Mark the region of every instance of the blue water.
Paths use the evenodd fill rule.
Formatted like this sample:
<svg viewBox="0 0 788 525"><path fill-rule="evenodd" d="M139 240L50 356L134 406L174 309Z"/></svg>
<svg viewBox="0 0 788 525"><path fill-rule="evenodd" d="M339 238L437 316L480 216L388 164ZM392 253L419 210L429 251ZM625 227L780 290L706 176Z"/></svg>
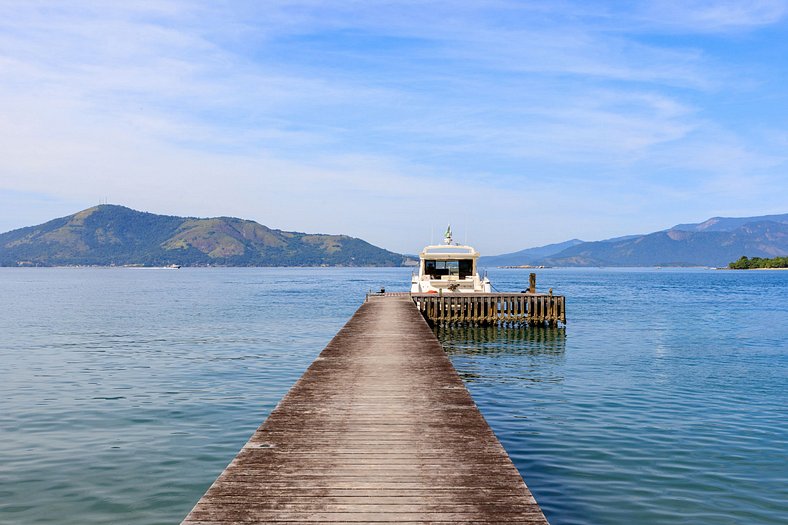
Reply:
<svg viewBox="0 0 788 525"><path fill-rule="evenodd" d="M373 288L407 289L408 269L325 269L0 269L0 523L71 524L113 523L160 524L179 522L268 413ZM552 524L784 524L788 508L788 272L737 272L698 270L539 269L538 285L567 296L569 325L564 329L436 329L480 408L513 459ZM520 290L528 280L527 270L491 270L490 277L500 290Z"/></svg>

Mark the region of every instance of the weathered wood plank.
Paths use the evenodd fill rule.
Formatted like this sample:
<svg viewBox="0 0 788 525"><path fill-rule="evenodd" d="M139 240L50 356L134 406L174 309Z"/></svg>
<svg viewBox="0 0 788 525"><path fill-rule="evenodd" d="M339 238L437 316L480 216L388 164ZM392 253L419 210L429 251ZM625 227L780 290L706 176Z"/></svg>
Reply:
<svg viewBox="0 0 788 525"><path fill-rule="evenodd" d="M273 523L547 523L524 481L474 404L468 392L422 316L408 296L373 298L364 304L332 340L182 522L186 525ZM419 307L424 312L432 312L446 320L472 321L477 306L439 297ZM498 308L478 308L478 316ZM488 297L478 303L485 306L496 299ZM509 315L515 313L510 302Z"/></svg>
<svg viewBox="0 0 788 525"><path fill-rule="evenodd" d="M534 294L529 293L503 293L409 294L418 307L418 311L431 323L446 324L468 324L473 323L510 325L519 324L557 326L559 322L566 324L565 307L565 297L548 294ZM384 297L374 293L370 298L380 298Z"/></svg>

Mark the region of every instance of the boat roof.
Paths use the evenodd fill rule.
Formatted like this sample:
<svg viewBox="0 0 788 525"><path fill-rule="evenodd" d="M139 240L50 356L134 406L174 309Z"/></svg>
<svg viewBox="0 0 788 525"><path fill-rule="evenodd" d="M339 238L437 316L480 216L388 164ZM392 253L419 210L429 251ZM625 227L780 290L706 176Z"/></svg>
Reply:
<svg viewBox="0 0 788 525"><path fill-rule="evenodd" d="M420 254L420 258L466 258L468 257L475 258L479 257L479 254L473 247L465 245L447 245L429 245L424 248Z"/></svg>

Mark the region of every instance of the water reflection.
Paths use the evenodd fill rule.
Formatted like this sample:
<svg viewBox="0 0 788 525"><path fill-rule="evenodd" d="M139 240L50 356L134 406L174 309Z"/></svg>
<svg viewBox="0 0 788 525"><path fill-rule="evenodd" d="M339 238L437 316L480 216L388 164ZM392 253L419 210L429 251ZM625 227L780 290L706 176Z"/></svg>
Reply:
<svg viewBox="0 0 788 525"><path fill-rule="evenodd" d="M434 325L433 331L444 347L447 353L454 356L487 355L491 356L500 355L563 356L566 344L566 327L519 327L444 325Z"/></svg>
<svg viewBox="0 0 788 525"><path fill-rule="evenodd" d="M469 384L485 384L500 388L503 384L524 386L535 383L560 383L564 380L563 369L565 360L566 338L565 328L547 327L523 327L519 328L495 326L436 326L433 330L461 377ZM474 395L485 395L472 388Z"/></svg>

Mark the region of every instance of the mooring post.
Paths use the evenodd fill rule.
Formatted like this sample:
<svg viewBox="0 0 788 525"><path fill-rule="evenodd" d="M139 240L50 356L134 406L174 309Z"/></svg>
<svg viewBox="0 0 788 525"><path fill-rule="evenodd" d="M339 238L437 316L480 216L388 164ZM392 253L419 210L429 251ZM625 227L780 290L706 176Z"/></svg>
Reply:
<svg viewBox="0 0 788 525"><path fill-rule="evenodd" d="M530 273L529 278L529 293L536 293L536 274L534 273Z"/></svg>

